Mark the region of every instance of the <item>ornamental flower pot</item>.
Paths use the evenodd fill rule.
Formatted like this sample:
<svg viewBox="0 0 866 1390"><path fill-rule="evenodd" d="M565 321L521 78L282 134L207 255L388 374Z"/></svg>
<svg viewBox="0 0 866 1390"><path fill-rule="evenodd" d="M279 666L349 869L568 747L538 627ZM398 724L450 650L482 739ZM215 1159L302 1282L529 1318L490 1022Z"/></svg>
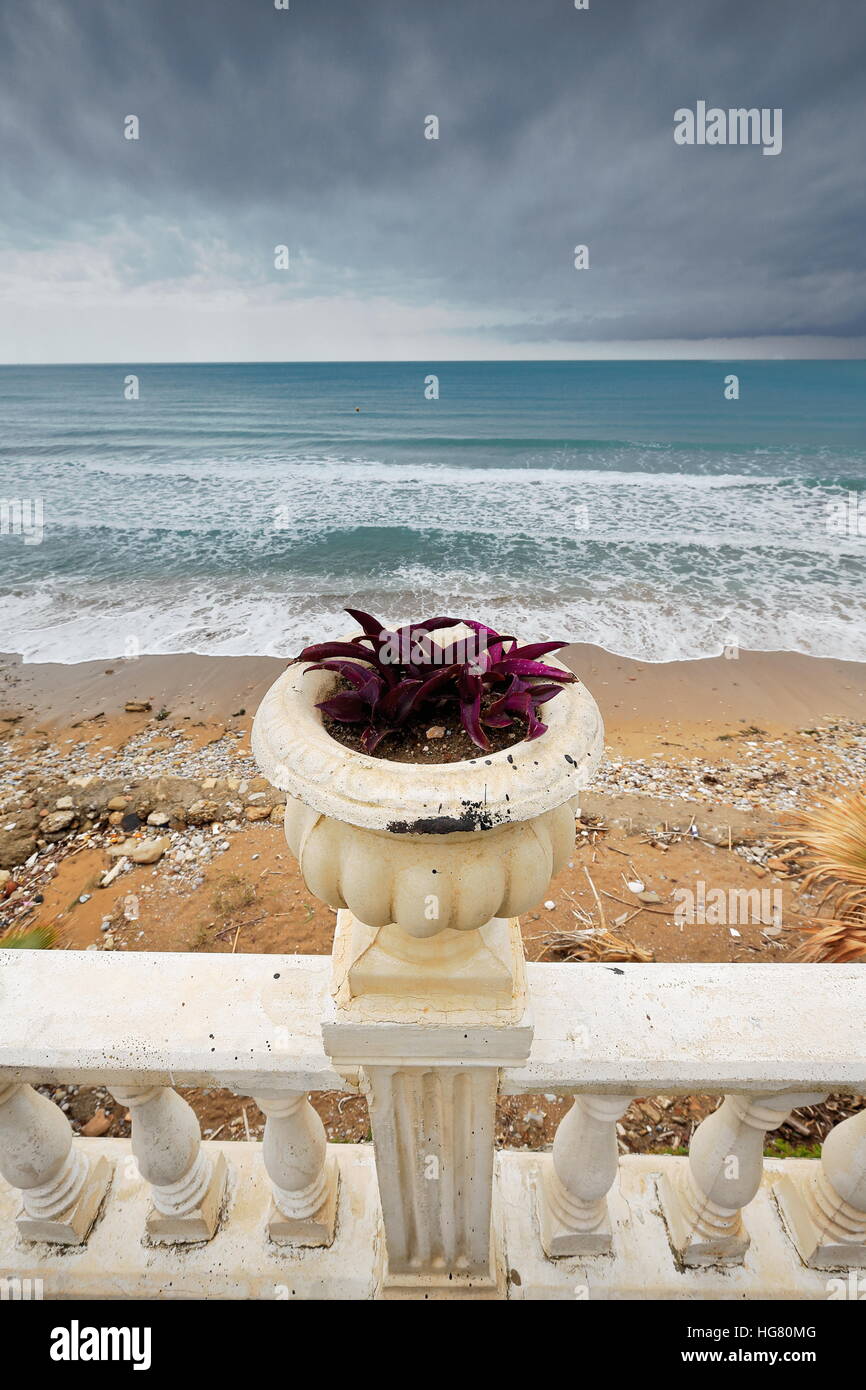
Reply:
<svg viewBox="0 0 866 1390"><path fill-rule="evenodd" d="M338 911L332 959L331 993L320 1018L323 1045L336 1070L367 1095L385 1240L384 1297L505 1297L506 1251L494 1211L495 1112L501 1067L525 1064L533 1041L532 1009L517 914L537 904L573 849L575 796L590 780L603 752L603 725L594 700L578 680L567 684L544 706L547 728L541 733L535 712L509 734L532 731L538 736L454 762L406 762L357 751L331 735L318 705L327 699L329 714L358 709L338 691L341 677L366 693L367 671L345 667L348 642L334 655L335 669L321 669L321 647L312 662L295 662L267 692L254 721L252 745L262 773L287 794L285 832L309 890ZM495 701L479 711L477 688L465 680L458 695L474 702L474 716L460 713L464 733L503 726ZM484 629L481 671L502 686L493 668L505 642ZM445 647L470 629L442 626L435 640ZM375 620L358 615L379 658ZM512 690L522 713L525 693L519 678ZM379 738L381 727L369 727L357 742ZM380 688L397 688L379 664ZM515 674L533 677L525 654Z"/></svg>
<svg viewBox="0 0 866 1390"><path fill-rule="evenodd" d="M388 992L432 955L421 943L434 937L445 988L477 945L468 938L485 931L493 951L506 923L546 897L551 879L568 861L575 840L575 795L590 781L603 751L603 725L597 705L586 687L576 680L545 707L547 731L537 738L457 762L431 764L393 761L347 748L329 733L317 704L332 693L339 679L333 672L298 663L289 667L264 696L253 725L252 747L262 773L287 795L285 833L308 889L333 909L352 915L350 952L355 963L374 942L395 961ZM436 633L439 644L452 640L457 628Z"/></svg>

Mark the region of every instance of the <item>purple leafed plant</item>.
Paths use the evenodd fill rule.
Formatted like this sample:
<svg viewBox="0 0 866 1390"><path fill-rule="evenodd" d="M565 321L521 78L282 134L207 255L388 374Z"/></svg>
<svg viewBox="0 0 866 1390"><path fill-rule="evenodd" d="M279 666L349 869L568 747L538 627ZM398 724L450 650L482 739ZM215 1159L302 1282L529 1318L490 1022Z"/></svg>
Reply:
<svg viewBox="0 0 866 1390"><path fill-rule="evenodd" d="M362 724L361 745L368 754L414 716L427 718L433 712L445 718L458 712L462 726L478 749L490 751L485 729L505 729L517 723L525 725L527 741L539 737L548 727L538 718L538 707L556 696L564 685L577 679L571 673L537 659L568 644L552 641L519 646L514 637L501 635L482 623L441 616L390 631L374 617L361 611L346 609L363 631L350 640L319 643L306 647L294 661L313 663L309 669L335 671L347 687L316 706L337 723ZM442 648L429 634L462 622L471 634Z"/></svg>

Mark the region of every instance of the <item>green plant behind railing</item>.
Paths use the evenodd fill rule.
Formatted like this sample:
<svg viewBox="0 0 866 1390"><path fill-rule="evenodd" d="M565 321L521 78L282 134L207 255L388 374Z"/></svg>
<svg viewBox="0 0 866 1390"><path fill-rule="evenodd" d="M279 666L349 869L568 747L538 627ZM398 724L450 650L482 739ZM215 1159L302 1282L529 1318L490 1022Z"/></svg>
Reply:
<svg viewBox="0 0 866 1390"><path fill-rule="evenodd" d="M6 936L0 937L0 949L51 949L55 943L55 933L52 927L46 926L20 930L13 929Z"/></svg>

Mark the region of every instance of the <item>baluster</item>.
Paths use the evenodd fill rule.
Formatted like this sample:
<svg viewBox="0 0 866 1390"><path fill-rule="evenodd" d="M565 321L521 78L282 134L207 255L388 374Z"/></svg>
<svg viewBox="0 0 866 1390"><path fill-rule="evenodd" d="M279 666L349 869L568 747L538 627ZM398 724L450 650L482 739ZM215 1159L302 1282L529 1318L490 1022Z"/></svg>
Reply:
<svg viewBox="0 0 866 1390"><path fill-rule="evenodd" d="M73 1134L68 1120L59 1107L25 1083L0 1084L0 1172L10 1185L21 1191L23 1206L17 1218L17 1227L23 1239L64 1244L83 1244L96 1217L110 1181L111 1165L105 1157L87 1157L81 1146L73 1144Z"/></svg>
<svg viewBox="0 0 866 1390"><path fill-rule="evenodd" d="M222 1152L211 1158L202 1147L199 1123L191 1107L170 1086L130 1087L123 1085L112 1088L115 1098L130 1109L132 1120L132 1150L142 1175L151 1185L152 1206L146 1221L146 1233L151 1240L157 1242L204 1241L212 1237L217 1227L227 1176L227 1167Z"/></svg>
<svg viewBox="0 0 866 1390"><path fill-rule="evenodd" d="M616 1177L618 1160L616 1124L631 1102L632 1096L579 1095L557 1128L551 1156L545 1159L539 1202L541 1241L546 1254L551 1257L605 1253L611 1249L612 1235L606 1196Z"/></svg>
<svg viewBox="0 0 866 1390"><path fill-rule="evenodd" d="M662 1178L659 1191L672 1243L683 1263L689 1266L742 1262L751 1241L742 1218L742 1209L752 1201L762 1184L764 1133L781 1125L795 1107L818 1104L827 1097L823 1094L761 1094L752 1096L732 1095L725 1097L722 1106L700 1124L692 1137L688 1160L679 1174Z"/></svg>
<svg viewBox="0 0 866 1390"><path fill-rule="evenodd" d="M805 1263L814 1268L858 1267L866 1265L866 1111L862 1111L834 1127L824 1143L820 1163L808 1165L813 1171L803 1174L785 1174L773 1188L796 1245Z"/></svg>
<svg viewBox="0 0 866 1390"><path fill-rule="evenodd" d="M265 1092L255 1096L256 1103L266 1116L262 1158L271 1183L273 1200L268 1223L269 1238L277 1243L298 1246L329 1246L333 1240L337 1208L338 1168L336 1156L329 1155L323 1122L303 1092Z"/></svg>

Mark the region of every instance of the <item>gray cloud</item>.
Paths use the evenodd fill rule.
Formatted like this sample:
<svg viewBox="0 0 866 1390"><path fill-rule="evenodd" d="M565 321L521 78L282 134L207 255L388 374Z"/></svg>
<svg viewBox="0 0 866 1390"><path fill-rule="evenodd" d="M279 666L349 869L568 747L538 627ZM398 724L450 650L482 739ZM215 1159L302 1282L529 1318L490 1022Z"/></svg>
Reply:
<svg viewBox="0 0 866 1390"><path fill-rule="evenodd" d="M854 340L866 334L863 71L866 12L845 0L727 0L593 0L585 13L566 0L417 0L293 0L289 12L275 11L269 0L36 0L23 7L6 0L0 13L0 194L3 210L0 277L4 299L35 297L42 308L27 340L29 351L72 292L118 315L153 289L166 333L220 293L263 311L296 315L306 301L341 324L347 308L379 302L368 328L414 317L418 338L462 344L565 346L590 342L821 335ZM719 106L782 107L785 147L775 159L754 148L679 148L673 141L673 112L700 99ZM282 241L293 251L292 275L273 271L272 247ZM574 271L571 251L578 241L590 246L590 271ZM131 112L141 119L141 140L124 142L121 122ZM431 112L441 119L440 140L423 139L423 119Z"/></svg>

